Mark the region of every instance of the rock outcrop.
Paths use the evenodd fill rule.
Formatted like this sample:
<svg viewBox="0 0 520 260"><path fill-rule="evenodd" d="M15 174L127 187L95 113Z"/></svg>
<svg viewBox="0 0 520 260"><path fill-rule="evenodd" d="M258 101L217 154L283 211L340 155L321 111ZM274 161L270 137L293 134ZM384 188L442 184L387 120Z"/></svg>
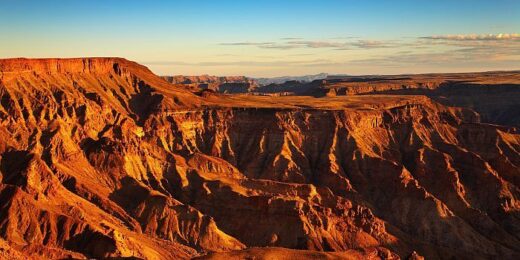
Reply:
<svg viewBox="0 0 520 260"><path fill-rule="evenodd" d="M367 258L496 258L520 258L520 135L515 128L481 123L479 114L465 108L448 107L425 96L404 96L372 95L314 98L310 97L200 96L160 78L141 65L119 58L28 60L24 59L0 60L0 244L0 253L15 258L77 258L132 257L148 259L180 259L200 256L211 259L257 256Z"/></svg>

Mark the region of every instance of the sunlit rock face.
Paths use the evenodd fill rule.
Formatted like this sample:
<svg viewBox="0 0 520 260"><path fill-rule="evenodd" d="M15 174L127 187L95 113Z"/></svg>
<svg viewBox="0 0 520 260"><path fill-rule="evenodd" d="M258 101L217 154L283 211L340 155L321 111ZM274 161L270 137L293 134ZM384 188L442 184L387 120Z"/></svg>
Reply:
<svg viewBox="0 0 520 260"><path fill-rule="evenodd" d="M0 257L7 255L14 258L82 258L133 257L147 259L182 259L196 257L213 259L285 256L295 258L325 257L378 259L385 258L519 258L520 248L520 135L515 128L481 123L482 117L471 109L447 106L425 96L409 95L374 95L331 97L270 97L214 95L196 95L182 87L170 84L138 64L120 58L96 58L92 59L0 60Z"/></svg>

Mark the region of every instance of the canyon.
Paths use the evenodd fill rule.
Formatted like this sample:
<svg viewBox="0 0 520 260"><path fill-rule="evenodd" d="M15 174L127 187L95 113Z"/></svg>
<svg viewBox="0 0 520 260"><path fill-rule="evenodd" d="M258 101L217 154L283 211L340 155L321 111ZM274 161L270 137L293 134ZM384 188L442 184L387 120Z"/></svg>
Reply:
<svg viewBox="0 0 520 260"><path fill-rule="evenodd" d="M375 75L363 76L346 76L321 74L298 77L283 77L270 80L265 78L256 79L240 76L225 77L207 76L184 76L162 77L171 83L194 92L208 90L220 93L271 96L310 96L314 97L364 95L421 95L426 96L444 105L470 108L479 113L483 122L502 125L520 127L520 71L491 71L493 72L469 73L419 74L388 76Z"/></svg>
<svg viewBox="0 0 520 260"><path fill-rule="evenodd" d="M120 58L25 59L0 59L0 257L9 259L114 258L160 259L301 259L305 258L324 259L520 259L520 73L506 72L401 76L331 77L297 85L306 89L286 96L253 95L248 89L257 83L244 77L159 77L140 64ZM279 86L270 92L294 92Z"/></svg>

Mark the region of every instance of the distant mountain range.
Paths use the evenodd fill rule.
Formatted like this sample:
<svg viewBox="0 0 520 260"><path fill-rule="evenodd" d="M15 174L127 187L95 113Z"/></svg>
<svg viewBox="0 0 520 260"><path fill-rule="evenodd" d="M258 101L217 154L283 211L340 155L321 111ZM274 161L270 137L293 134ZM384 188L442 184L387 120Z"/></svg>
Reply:
<svg viewBox="0 0 520 260"><path fill-rule="evenodd" d="M319 74L312 75L294 76L284 76L280 77L264 78L255 78L255 79L261 87L262 86L272 84L282 84L288 81L313 82L311 81L328 78L329 74L325 73L321 73Z"/></svg>
<svg viewBox="0 0 520 260"><path fill-rule="evenodd" d="M243 76L213 76L209 75L191 76L175 75L177 76L163 76L162 78L169 82L173 84L182 85L189 89L193 91L197 91L209 89L221 93L246 93L257 87L257 83L254 79Z"/></svg>
<svg viewBox="0 0 520 260"><path fill-rule="evenodd" d="M287 82L291 82L308 83L317 80L332 78L344 77L347 75L331 75L327 73L321 73L317 74L298 76L291 76L271 77L257 78L242 76L213 76L209 75L189 76L182 75L170 76L163 76L161 77L171 83L178 84L188 85L207 84L214 85L230 83L246 83L250 84L252 88L259 86L265 86L273 84L283 84Z"/></svg>
<svg viewBox="0 0 520 260"><path fill-rule="evenodd" d="M162 78L171 83L180 85L184 85L187 89L191 89L193 91L198 91L208 89L223 93L236 93L259 92L265 92L269 93L274 92L282 92L285 90L296 88L300 85L323 79L330 77L328 73L319 73L321 74L298 76L288 76L268 78L254 78L242 76L213 76L209 75L191 76L178 75L174 76L162 76Z"/></svg>

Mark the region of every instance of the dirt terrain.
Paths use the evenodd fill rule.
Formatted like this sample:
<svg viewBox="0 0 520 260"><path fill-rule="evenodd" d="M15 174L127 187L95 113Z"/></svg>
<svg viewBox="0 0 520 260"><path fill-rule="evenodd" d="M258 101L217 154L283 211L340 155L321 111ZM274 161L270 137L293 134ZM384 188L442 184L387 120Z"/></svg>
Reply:
<svg viewBox="0 0 520 260"><path fill-rule="evenodd" d="M348 79L324 83L311 94L279 97L244 94L229 95L171 84L141 65L121 58L80 58L76 59L0 59L0 259L39 259L131 257L141 259L302 259L422 259L520 259L520 143L518 97L518 72L436 75L407 84L388 79L358 83Z"/></svg>

